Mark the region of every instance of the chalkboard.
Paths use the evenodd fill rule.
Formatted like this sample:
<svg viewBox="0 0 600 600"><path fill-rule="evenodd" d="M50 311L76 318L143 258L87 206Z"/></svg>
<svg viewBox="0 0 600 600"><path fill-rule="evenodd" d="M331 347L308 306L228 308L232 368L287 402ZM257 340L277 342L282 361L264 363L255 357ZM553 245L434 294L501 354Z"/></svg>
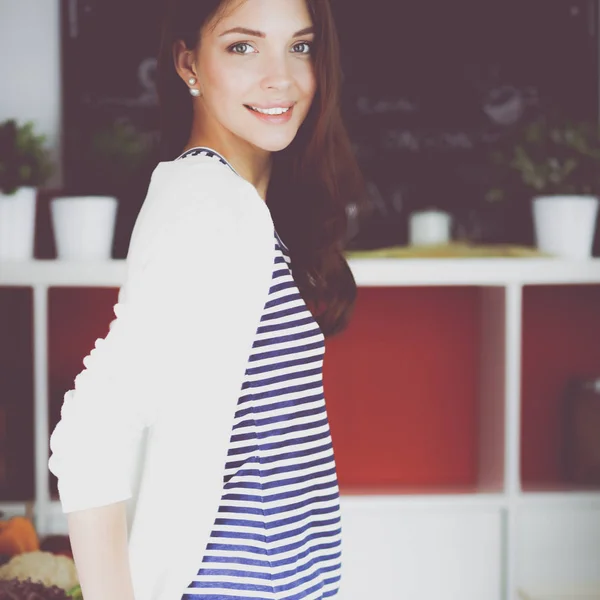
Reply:
<svg viewBox="0 0 600 600"><path fill-rule="evenodd" d="M342 108L375 211L365 220L350 219L348 248L371 248L406 242L407 216L416 208L438 207L455 214L464 234L477 241L514 241L529 243L532 235L528 204L515 212L490 213L482 198L491 184L487 155L508 133L532 117L554 110L578 119L598 118L598 69L597 0L407 0L395 3L389 0L333 0L342 49L343 93ZM77 167L82 148L94 131L116 122L127 124L143 135L145 144L151 145L158 133L155 75L162 1L158 0L63 0L63 34L65 121L65 165L67 182L77 187L85 170ZM143 197L147 174L142 166L122 208L129 220L122 228L117 254L125 252L130 228Z"/></svg>

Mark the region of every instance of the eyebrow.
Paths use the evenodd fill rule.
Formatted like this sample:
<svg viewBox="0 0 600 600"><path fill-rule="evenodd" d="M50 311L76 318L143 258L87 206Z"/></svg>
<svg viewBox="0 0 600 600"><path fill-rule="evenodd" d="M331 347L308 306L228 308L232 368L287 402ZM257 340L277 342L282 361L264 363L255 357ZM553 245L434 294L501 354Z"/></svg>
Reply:
<svg viewBox="0 0 600 600"><path fill-rule="evenodd" d="M218 37L221 37L229 34L236 33L253 36L255 37L266 38L266 34L263 32L242 27L235 27L224 32ZM292 37L298 37L314 33L315 31L314 27L310 26L295 33Z"/></svg>

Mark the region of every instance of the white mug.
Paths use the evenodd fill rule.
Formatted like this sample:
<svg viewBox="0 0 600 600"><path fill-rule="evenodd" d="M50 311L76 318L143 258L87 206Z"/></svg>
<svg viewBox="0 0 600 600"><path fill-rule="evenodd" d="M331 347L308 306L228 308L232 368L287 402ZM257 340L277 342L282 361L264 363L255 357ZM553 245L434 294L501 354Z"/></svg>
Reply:
<svg viewBox="0 0 600 600"><path fill-rule="evenodd" d="M450 214L440 210L427 210L410 213L409 221L409 241L410 245L431 245L444 244L449 242L451 238L451 234L452 218Z"/></svg>

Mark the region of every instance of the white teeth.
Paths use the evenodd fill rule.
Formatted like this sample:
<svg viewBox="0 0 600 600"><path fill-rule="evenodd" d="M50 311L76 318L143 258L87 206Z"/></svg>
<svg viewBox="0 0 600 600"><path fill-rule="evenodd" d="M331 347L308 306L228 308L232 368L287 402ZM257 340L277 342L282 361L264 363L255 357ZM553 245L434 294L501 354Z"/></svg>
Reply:
<svg viewBox="0 0 600 600"><path fill-rule="evenodd" d="M279 115L287 113L290 109L288 108L282 108L262 109L254 107L250 107L255 111L263 114L274 115Z"/></svg>

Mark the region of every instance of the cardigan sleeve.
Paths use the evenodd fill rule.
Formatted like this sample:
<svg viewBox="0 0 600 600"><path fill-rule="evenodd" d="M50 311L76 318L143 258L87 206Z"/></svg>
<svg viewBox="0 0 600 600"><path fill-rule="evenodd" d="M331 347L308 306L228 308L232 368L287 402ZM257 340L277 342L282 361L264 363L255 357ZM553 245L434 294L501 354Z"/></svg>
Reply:
<svg viewBox="0 0 600 600"><path fill-rule="evenodd" d="M128 499L132 496L136 456L146 429L151 428L162 411L180 411L185 409L186 387L197 389L203 368L219 368L228 377L226 353L220 333L230 322L245 331L251 331L258 317L256 300L249 309L245 303L246 296L259 298L268 293L273 242L273 225L268 208L248 182L232 180L232 175L200 178L202 165L188 165L184 168L171 166L159 176L153 176L147 196L152 202L145 215L143 225L136 224L138 244L130 247L127 279L120 291L114 319L105 338L96 340L94 349L82 360L85 367L75 378L74 387L64 395L60 419L50 438L49 470L58 477L58 489L63 511L68 512L101 506ZM227 320L233 310L237 319ZM199 190L198 181L205 182Z"/></svg>

